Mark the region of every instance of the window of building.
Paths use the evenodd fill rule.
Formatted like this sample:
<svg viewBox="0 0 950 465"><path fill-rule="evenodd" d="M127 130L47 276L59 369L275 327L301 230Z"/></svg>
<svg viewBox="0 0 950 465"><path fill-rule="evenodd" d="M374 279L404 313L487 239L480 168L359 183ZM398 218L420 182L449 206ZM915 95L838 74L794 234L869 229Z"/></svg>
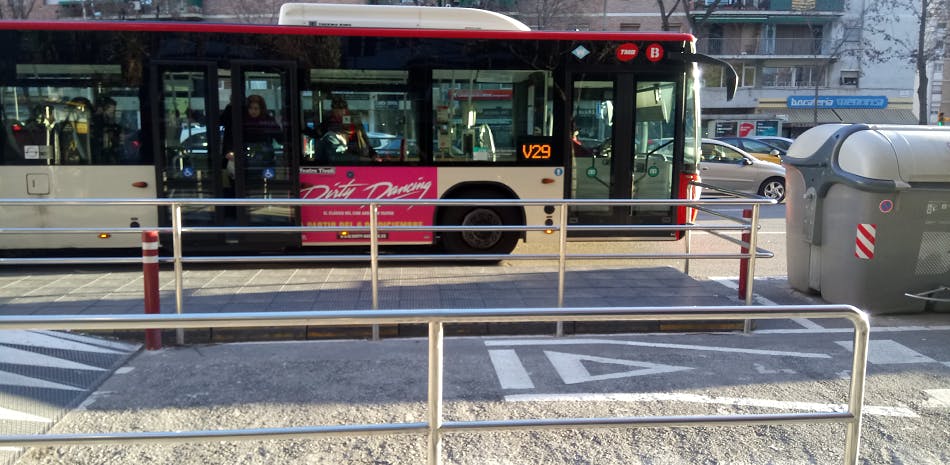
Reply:
<svg viewBox="0 0 950 465"><path fill-rule="evenodd" d="M812 87L824 83L823 73L821 69L813 66L802 66L770 67L766 66L761 68L761 83L762 87Z"/></svg>
<svg viewBox="0 0 950 465"><path fill-rule="evenodd" d="M855 70L842 70L840 76L840 85L845 86L857 86L859 78L859 71Z"/></svg>
<svg viewBox="0 0 950 465"><path fill-rule="evenodd" d="M743 64L741 69L740 80L740 86L745 87L754 87L755 83L756 69L754 65Z"/></svg>
<svg viewBox="0 0 950 465"><path fill-rule="evenodd" d="M641 23L620 23L620 31L639 31L641 27Z"/></svg>

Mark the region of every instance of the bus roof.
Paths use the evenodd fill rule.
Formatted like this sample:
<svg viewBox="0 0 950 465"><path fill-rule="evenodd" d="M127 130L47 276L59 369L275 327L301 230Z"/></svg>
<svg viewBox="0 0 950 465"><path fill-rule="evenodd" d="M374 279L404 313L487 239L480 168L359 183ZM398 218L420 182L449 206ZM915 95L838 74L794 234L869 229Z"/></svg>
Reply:
<svg viewBox="0 0 950 465"><path fill-rule="evenodd" d="M472 30L529 31L529 27L523 23L512 18L493 11L469 8L458 8L388 5L325 4L321 3L286 3L280 9L278 24L303 26L419 29Z"/></svg>
<svg viewBox="0 0 950 465"><path fill-rule="evenodd" d="M324 36L354 36L424 38L527 40L567 40L655 42L692 42L696 38L689 33L667 32L600 32L578 31L513 31L479 30L369 28L359 27L352 28L278 25L256 25L227 23L152 21L54 21L0 20L0 30L92 31L170 32L200 33L313 35Z"/></svg>

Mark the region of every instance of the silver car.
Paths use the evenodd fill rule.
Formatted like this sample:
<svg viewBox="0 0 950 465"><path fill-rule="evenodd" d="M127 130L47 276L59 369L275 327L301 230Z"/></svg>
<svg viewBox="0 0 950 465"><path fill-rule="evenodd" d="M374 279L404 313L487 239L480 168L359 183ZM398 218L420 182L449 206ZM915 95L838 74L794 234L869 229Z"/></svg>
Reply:
<svg viewBox="0 0 950 465"><path fill-rule="evenodd" d="M717 187L734 191L756 194L782 202L785 197L785 168L777 164L760 160L732 145L716 140L703 138L700 167L702 182Z"/></svg>

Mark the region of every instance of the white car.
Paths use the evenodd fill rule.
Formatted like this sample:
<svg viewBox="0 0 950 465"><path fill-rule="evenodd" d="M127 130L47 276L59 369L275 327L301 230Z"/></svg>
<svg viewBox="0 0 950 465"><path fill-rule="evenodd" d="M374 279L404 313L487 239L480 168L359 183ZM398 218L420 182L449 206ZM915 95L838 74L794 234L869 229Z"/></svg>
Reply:
<svg viewBox="0 0 950 465"><path fill-rule="evenodd" d="M728 190L756 194L782 202L785 197L785 168L780 165L758 159L734 146L718 140L703 138L702 145L700 167L700 174L703 183Z"/></svg>

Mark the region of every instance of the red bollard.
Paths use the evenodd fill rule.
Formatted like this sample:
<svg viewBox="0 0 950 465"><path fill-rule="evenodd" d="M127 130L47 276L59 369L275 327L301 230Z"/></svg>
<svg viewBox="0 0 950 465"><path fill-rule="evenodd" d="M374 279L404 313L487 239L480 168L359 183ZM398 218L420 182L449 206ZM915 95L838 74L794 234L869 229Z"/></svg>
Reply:
<svg viewBox="0 0 950 465"><path fill-rule="evenodd" d="M144 284L145 314L160 314L159 279L159 267L158 263L159 247L158 231L143 231L142 236L142 253ZM146 350L157 350L162 348L161 331L157 329L145 329L145 342Z"/></svg>
<svg viewBox="0 0 950 465"><path fill-rule="evenodd" d="M746 299L746 292L748 268L748 258L741 258L740 263L738 285L738 299ZM751 239L751 232L747 231L742 233L741 240L744 244L748 244ZM743 218L752 218L752 213L751 209L745 209L743 212ZM749 248L744 245L740 247L740 253L745 254L749 252Z"/></svg>

